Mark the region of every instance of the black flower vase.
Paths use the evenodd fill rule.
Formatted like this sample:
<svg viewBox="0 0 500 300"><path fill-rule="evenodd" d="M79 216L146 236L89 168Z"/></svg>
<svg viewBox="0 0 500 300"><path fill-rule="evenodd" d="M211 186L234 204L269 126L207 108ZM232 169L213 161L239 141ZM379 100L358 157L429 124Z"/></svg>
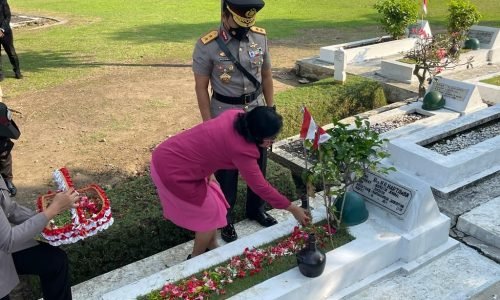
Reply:
<svg viewBox="0 0 500 300"><path fill-rule="evenodd" d="M307 277L315 277L320 276L323 272L325 267L326 261L326 255L321 251L317 248L315 234L310 234L308 238L307 244L305 248L300 251L297 255L297 261L299 269L302 274Z"/></svg>

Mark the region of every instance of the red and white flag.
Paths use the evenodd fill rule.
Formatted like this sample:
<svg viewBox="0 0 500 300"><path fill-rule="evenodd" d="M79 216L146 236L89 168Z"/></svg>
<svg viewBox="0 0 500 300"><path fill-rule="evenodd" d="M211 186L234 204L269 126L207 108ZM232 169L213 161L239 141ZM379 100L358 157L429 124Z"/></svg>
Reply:
<svg viewBox="0 0 500 300"><path fill-rule="evenodd" d="M424 14L427 14L427 6L428 0L423 0L423 3L422 8L424 12Z"/></svg>
<svg viewBox="0 0 500 300"><path fill-rule="evenodd" d="M306 107L303 107L303 120L300 132L300 137L301 139L314 140L317 127L317 126L309 112Z"/></svg>
<svg viewBox="0 0 500 300"><path fill-rule="evenodd" d="M316 132L313 144L313 148L316 149L318 149L319 145L329 140L331 137L322 127L318 127L317 131Z"/></svg>

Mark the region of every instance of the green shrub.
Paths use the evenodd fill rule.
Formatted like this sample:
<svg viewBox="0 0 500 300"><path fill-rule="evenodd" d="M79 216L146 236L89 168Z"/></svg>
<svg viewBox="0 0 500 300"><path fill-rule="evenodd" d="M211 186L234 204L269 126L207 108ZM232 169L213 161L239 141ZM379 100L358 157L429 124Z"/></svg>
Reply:
<svg viewBox="0 0 500 300"><path fill-rule="evenodd" d="M449 14L447 18L447 29L450 34L455 37L457 42L465 40L467 33L472 26L478 23L481 18L481 14L480 14L475 6L468 0L451 0L448 9Z"/></svg>
<svg viewBox="0 0 500 300"><path fill-rule="evenodd" d="M302 115L301 108L303 104L308 108L316 123L320 125L331 123L333 118L342 119L363 112L386 105L387 103L382 86L376 81L353 75L348 75L347 81L343 85L330 78L322 80L280 93L275 96L275 101L278 111L283 117L283 129L279 137L281 139L295 135L299 133L302 121Z"/></svg>
<svg viewBox="0 0 500 300"><path fill-rule="evenodd" d="M193 233L177 226L163 218L161 206L154 187L149 176L142 176L131 179L108 191L107 193L112 202L112 210L115 221L109 229L75 244L68 245L63 247L69 255L72 277L72 283L76 284L107 272L152 255L193 239ZM269 182L290 199L297 199L295 185L289 170L269 160L267 171ZM240 187L235 212L235 222L245 219L244 209L246 192L244 183L240 182Z"/></svg>
<svg viewBox="0 0 500 300"><path fill-rule="evenodd" d="M413 0L379 0L373 7L382 15L380 21L385 31L395 39L403 37L408 26L416 22L418 18L419 7L417 1Z"/></svg>

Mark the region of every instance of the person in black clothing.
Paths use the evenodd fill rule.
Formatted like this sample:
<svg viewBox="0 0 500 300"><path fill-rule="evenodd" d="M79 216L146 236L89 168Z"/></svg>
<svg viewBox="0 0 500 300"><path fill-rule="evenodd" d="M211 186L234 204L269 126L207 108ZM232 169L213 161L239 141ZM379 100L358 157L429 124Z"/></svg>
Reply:
<svg viewBox="0 0 500 300"><path fill-rule="evenodd" d="M20 70L19 61L17 54L14 47L13 34L12 30L10 26L11 15L10 8L6 0L0 0L0 43L3 48L7 54L12 65L15 76L15 78L20 79L23 77ZM4 79L1 64L1 48L0 51L0 81Z"/></svg>
<svg viewBox="0 0 500 300"><path fill-rule="evenodd" d="M18 139L20 135L20 131L17 125L12 118L12 113L4 103L0 102L0 174L4 180L11 197L14 197L17 193L17 189L12 181L13 177L12 166L12 156L11 151L14 145L11 139Z"/></svg>

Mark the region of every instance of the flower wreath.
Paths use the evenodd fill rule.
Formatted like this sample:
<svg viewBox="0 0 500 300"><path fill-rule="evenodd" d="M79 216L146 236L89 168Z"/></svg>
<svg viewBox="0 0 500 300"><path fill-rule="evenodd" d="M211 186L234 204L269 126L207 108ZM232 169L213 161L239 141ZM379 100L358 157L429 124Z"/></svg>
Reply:
<svg viewBox="0 0 500 300"><path fill-rule="evenodd" d="M75 190L81 195L79 202L79 206L61 214L52 219L43 230L41 234L44 239L50 244L56 246L63 244L70 244L94 235L98 232L106 229L113 224L113 219L111 213L110 202L104 190L99 186L95 184L88 185L90 186ZM66 168L61 168L53 172L53 178L61 192L75 187ZM38 210L41 212L50 205L56 193L49 191L49 193L38 198L37 203Z"/></svg>

